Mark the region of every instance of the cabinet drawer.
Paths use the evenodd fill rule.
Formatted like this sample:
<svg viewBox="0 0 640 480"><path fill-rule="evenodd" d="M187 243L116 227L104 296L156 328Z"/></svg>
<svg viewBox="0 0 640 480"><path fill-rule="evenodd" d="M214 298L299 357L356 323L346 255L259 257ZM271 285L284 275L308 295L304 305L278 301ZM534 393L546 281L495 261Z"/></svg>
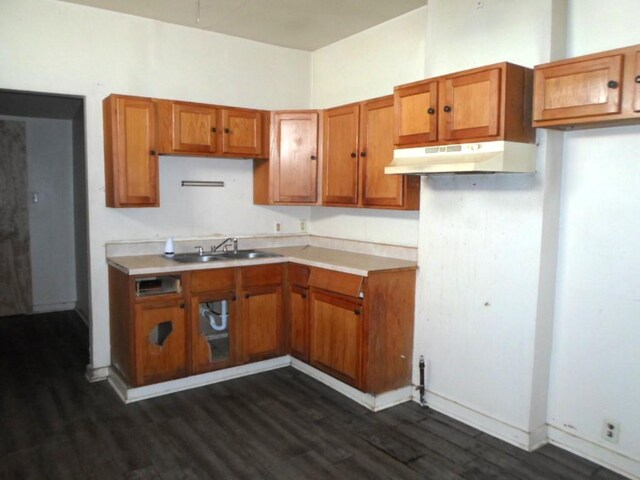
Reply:
<svg viewBox="0 0 640 480"><path fill-rule="evenodd" d="M292 285L296 285L305 288L308 286L309 280L310 271L310 267L302 265L296 264L289 264L288 268L289 282Z"/></svg>
<svg viewBox="0 0 640 480"><path fill-rule="evenodd" d="M283 280L282 268L282 264L278 264L274 265L265 265L241 268L241 283L243 288L254 286L273 285L281 285Z"/></svg>
<svg viewBox="0 0 640 480"><path fill-rule="evenodd" d="M235 287L235 269L231 268L225 269L217 269L194 271L191 278L191 291L195 293L200 293L210 291L233 290Z"/></svg>
<svg viewBox="0 0 640 480"><path fill-rule="evenodd" d="M309 279L309 286L338 293L355 298L362 298L361 296L363 285L364 277L356 275L316 268L312 268Z"/></svg>

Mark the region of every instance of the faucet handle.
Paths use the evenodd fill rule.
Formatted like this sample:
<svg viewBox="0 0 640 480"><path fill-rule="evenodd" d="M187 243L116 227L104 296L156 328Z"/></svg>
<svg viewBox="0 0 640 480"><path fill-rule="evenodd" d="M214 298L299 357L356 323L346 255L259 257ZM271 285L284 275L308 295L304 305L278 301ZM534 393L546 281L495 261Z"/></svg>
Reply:
<svg viewBox="0 0 640 480"><path fill-rule="evenodd" d="M198 255L202 256L203 254L204 256L204 250L202 246L197 246L192 248L198 249Z"/></svg>

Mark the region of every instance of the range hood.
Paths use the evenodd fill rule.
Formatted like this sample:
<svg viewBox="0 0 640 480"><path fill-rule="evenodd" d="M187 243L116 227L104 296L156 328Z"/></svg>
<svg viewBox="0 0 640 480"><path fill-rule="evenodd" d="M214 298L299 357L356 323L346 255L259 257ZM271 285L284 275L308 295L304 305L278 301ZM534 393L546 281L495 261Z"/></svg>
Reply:
<svg viewBox="0 0 640 480"><path fill-rule="evenodd" d="M415 148L395 149L393 160L385 169L385 174L408 174L423 175L443 173L531 173L535 172L536 145L532 144L504 141L489 142Z"/></svg>

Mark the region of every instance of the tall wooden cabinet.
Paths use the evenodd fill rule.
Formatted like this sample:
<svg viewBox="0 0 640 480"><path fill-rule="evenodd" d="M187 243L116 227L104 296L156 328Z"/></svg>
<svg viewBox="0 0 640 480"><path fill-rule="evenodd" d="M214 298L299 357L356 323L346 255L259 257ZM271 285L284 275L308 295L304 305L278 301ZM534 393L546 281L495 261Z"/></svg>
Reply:
<svg viewBox="0 0 640 480"><path fill-rule="evenodd" d="M533 118L535 127L542 127L564 129L578 127L631 124L640 122L640 45L563 60L536 66L534 70L534 86L535 90Z"/></svg>
<svg viewBox="0 0 640 480"><path fill-rule="evenodd" d="M389 96L364 102L326 110L324 114L323 143L323 205L334 206L352 206L409 210L419 209L419 177L385 175L384 168L391 162L393 155L393 97Z"/></svg>
<svg viewBox="0 0 640 480"><path fill-rule="evenodd" d="M271 113L271 142L270 158L266 160L255 160L254 165L254 204L318 204L319 156L319 150L318 139L320 124L318 111L281 111Z"/></svg>
<svg viewBox="0 0 640 480"><path fill-rule="evenodd" d="M158 207L159 201L157 130L157 118L155 105L152 99L146 98L112 95L103 100L106 195L106 204L110 207Z"/></svg>
<svg viewBox="0 0 640 480"><path fill-rule="evenodd" d="M394 89L395 126L394 141L397 146L408 147L435 144L446 144L501 140L534 143L535 137L530 118L532 95L532 70L505 62L399 86Z"/></svg>

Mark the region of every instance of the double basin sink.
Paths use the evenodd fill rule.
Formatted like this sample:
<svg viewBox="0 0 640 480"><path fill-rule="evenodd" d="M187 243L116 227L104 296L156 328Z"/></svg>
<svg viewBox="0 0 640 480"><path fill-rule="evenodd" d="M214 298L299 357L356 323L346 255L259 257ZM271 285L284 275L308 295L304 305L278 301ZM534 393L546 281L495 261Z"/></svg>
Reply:
<svg viewBox="0 0 640 480"><path fill-rule="evenodd" d="M206 253L202 254L196 253L188 253L176 254L172 259L181 263L205 263L217 261L236 260L245 260L266 258L275 257L280 257L283 255L257 250L239 250L235 252L233 251L214 253Z"/></svg>

